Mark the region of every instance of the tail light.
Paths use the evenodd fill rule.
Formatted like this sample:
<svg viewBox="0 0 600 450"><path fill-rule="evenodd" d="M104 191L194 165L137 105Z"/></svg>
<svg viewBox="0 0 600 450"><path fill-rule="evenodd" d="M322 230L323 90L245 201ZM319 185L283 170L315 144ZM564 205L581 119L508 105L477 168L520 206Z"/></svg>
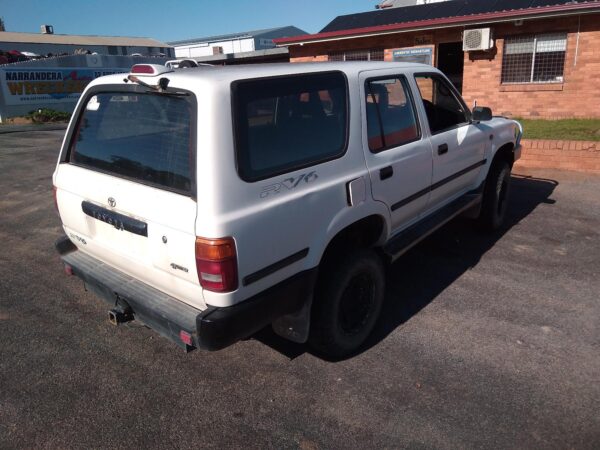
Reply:
<svg viewBox="0 0 600 450"><path fill-rule="evenodd" d="M132 67L130 72L133 76L133 74L141 76L154 76L170 72L174 72L172 68L154 64L137 64Z"/></svg>
<svg viewBox="0 0 600 450"><path fill-rule="evenodd" d="M197 237L195 245L195 252L197 271L200 284L204 289L215 292L229 292L234 290L238 287L237 272L237 258L235 242L231 237L215 239L209 239Z"/></svg>
<svg viewBox="0 0 600 450"><path fill-rule="evenodd" d="M143 74L154 75L155 71L152 65L146 64L137 64L132 67L131 72L133 74Z"/></svg>

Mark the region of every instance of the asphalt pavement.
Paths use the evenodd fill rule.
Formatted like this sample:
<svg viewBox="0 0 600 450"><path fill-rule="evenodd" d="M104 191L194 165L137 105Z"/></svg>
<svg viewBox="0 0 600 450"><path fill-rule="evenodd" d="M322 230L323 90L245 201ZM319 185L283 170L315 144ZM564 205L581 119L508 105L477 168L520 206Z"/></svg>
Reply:
<svg viewBox="0 0 600 450"><path fill-rule="evenodd" d="M374 448L449 449L470 448L600 448L600 176L568 172L515 169L508 225L495 235L481 234L467 219L457 219L414 248L389 269L385 310L372 338L358 355L342 361L325 361L302 346L285 342L266 329L253 338L216 353L197 351L188 354L136 322L116 328L108 323L106 305L85 290L80 280L66 276L52 245L62 230L53 205L51 176L64 130L0 134L0 448L297 448L301 449Z"/></svg>

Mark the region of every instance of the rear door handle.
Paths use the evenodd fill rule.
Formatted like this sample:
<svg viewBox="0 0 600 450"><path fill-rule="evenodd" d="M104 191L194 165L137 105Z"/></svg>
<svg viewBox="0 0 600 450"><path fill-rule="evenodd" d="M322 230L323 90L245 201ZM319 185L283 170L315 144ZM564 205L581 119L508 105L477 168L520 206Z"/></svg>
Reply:
<svg viewBox="0 0 600 450"><path fill-rule="evenodd" d="M380 169L380 180L384 180L392 177L393 175L393 167L391 166L387 166L387 167Z"/></svg>
<svg viewBox="0 0 600 450"><path fill-rule="evenodd" d="M438 146L438 155L440 155L444 154L448 152L448 145L444 143Z"/></svg>

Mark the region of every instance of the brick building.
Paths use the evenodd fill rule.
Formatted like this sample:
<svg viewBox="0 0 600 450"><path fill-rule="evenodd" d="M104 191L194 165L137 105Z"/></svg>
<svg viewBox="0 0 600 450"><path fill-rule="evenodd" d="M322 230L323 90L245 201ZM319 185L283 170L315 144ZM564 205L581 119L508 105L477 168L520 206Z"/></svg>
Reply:
<svg viewBox="0 0 600 450"><path fill-rule="evenodd" d="M431 64L444 71L462 93L467 103L491 107L495 114L529 118L600 118L600 0L583 1L561 0L454 0L445 2L386 9L337 17L318 33L275 40L277 45L289 47L290 61L365 60L413 61ZM478 46L466 41L468 48L490 47L483 50L463 51L463 40L474 33L483 40ZM491 40L486 35L489 31Z"/></svg>

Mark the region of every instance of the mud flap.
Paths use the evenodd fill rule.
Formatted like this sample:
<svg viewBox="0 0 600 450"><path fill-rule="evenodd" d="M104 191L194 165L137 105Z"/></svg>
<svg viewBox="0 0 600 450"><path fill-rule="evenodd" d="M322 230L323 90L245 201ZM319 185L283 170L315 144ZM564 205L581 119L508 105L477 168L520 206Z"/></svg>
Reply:
<svg viewBox="0 0 600 450"><path fill-rule="evenodd" d="M310 317L313 298L313 293L311 292L308 296L301 309L294 313L285 315L275 320L272 324L273 331L280 336L293 342L300 343L306 343L308 339L310 326Z"/></svg>

